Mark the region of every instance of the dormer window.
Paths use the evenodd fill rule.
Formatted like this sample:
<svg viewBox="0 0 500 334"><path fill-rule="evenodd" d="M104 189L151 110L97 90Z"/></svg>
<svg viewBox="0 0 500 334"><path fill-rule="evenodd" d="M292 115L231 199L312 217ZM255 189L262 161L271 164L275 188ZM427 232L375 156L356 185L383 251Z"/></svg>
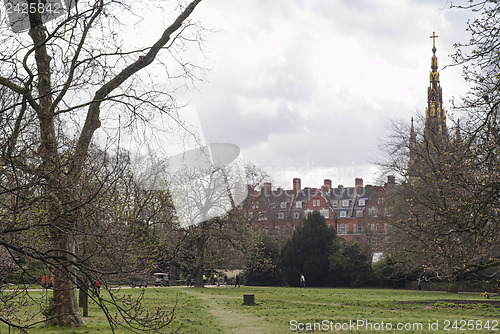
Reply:
<svg viewBox="0 0 500 334"><path fill-rule="evenodd" d="M287 205L287 202L283 202L285 201L281 202L280 207L282 209L286 209Z"/></svg>
<svg viewBox="0 0 500 334"><path fill-rule="evenodd" d="M360 198L358 201L358 205L361 206L365 206L366 204L366 199L364 198Z"/></svg>
<svg viewBox="0 0 500 334"><path fill-rule="evenodd" d="M301 201L297 201L296 204L296 208L302 208L302 202Z"/></svg>
<svg viewBox="0 0 500 334"><path fill-rule="evenodd" d="M348 207L349 205L349 200L342 200L342 206L344 207Z"/></svg>

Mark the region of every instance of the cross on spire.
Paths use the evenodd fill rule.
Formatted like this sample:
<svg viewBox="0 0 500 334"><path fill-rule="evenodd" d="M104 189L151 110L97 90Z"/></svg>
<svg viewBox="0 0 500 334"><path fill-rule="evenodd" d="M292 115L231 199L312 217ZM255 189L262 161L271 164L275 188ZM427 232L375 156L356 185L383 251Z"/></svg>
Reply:
<svg viewBox="0 0 500 334"><path fill-rule="evenodd" d="M434 31L432 36L429 37L433 39L433 48L435 48L435 38L439 37L436 35L435 36L435 32Z"/></svg>

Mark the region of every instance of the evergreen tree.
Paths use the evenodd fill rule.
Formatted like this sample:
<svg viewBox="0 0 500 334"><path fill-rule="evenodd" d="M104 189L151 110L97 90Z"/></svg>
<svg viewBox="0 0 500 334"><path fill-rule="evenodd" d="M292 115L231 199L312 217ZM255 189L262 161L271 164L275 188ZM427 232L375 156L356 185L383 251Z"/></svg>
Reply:
<svg viewBox="0 0 500 334"><path fill-rule="evenodd" d="M358 242L354 241L347 241L339 238L337 250L329 257L330 262L329 266L330 270L330 284L337 286L347 286L356 287L363 286L369 283L373 276L370 264L370 260L360 246Z"/></svg>
<svg viewBox="0 0 500 334"><path fill-rule="evenodd" d="M284 284L281 271L278 267L279 253L279 244L268 235L266 234L262 234L257 241L248 254L245 264L245 278L246 285L260 285L275 286Z"/></svg>
<svg viewBox="0 0 500 334"><path fill-rule="evenodd" d="M280 256L280 266L286 283L291 286L299 286L299 282L300 274L305 275L308 286L319 286L328 285L329 281L329 256L334 253L335 248L336 232L331 226L327 225L325 219L319 212L315 211L307 216L302 227L298 227L294 232L292 236L285 244L282 249Z"/></svg>

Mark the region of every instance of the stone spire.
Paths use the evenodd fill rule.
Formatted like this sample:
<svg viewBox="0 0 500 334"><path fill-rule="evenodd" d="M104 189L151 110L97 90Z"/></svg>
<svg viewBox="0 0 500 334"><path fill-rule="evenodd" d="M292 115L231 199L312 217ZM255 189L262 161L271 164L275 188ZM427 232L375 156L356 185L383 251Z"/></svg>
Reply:
<svg viewBox="0 0 500 334"><path fill-rule="evenodd" d="M429 37L433 39L433 46L432 50L433 54L431 61L430 84L428 88L428 97L426 113L425 134L432 137L441 134L447 134L446 123L446 116L442 104L443 104L442 97L442 89L440 85L438 67L438 63L436 55L435 39L438 37L434 31L432 36Z"/></svg>

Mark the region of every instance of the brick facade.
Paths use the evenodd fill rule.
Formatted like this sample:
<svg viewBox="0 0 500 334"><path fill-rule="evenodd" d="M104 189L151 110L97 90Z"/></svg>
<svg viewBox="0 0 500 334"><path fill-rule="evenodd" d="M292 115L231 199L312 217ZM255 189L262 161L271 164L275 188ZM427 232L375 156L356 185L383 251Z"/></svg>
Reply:
<svg viewBox="0 0 500 334"><path fill-rule="evenodd" d="M382 186L364 185L362 178L355 178L355 187L344 187L340 185L334 189L330 180L326 179L320 188L301 188L301 181L298 177L293 180L293 190L273 189L271 183L266 183L260 190L250 189L249 193L251 224L255 230L268 234L278 241L283 242L291 236L296 227L302 225L303 220L311 211L319 211L325 218L327 223L336 229L338 236L346 239L363 238L373 239L378 245L378 239L387 233L387 227L384 219L386 191L394 186L395 179L390 175L386 184Z"/></svg>

